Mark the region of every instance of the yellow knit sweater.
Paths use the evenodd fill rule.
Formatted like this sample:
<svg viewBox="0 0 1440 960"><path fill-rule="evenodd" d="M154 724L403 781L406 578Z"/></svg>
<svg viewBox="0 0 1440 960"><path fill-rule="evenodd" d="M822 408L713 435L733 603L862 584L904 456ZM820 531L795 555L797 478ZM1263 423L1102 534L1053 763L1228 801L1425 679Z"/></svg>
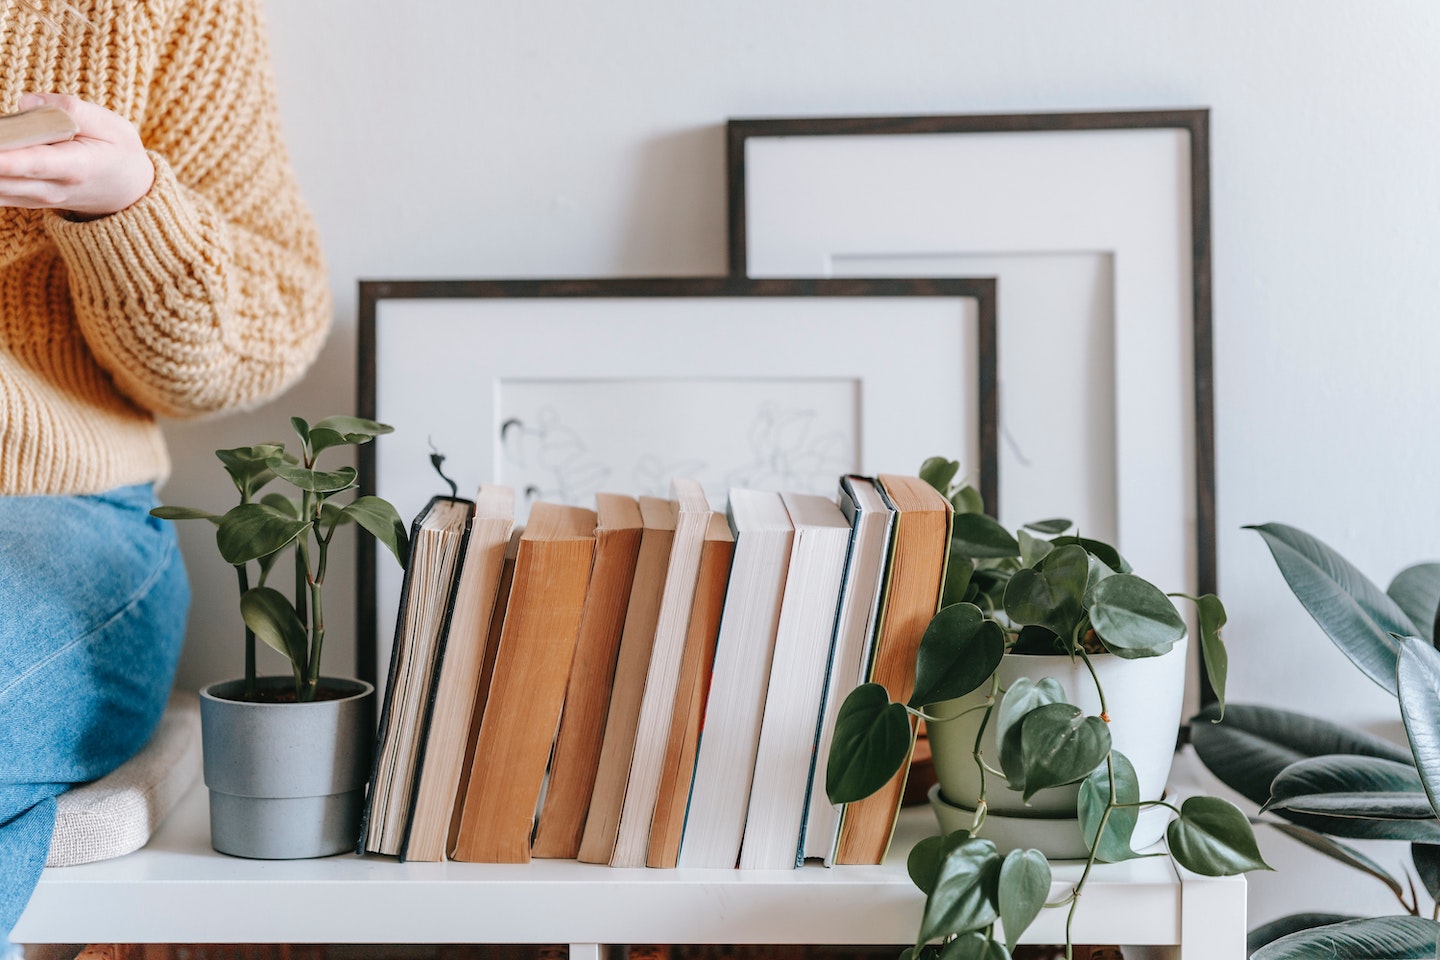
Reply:
<svg viewBox="0 0 1440 960"><path fill-rule="evenodd" d="M0 0L0 112L14 111L23 92L61 92L98 103L136 122L157 172L152 191L125 211L84 223L53 212L0 207L0 493L77 493L164 478L170 466L155 416L185 417L256 404L290 385L314 358L328 327L331 303L315 227L299 196L281 141L258 0Z"/></svg>

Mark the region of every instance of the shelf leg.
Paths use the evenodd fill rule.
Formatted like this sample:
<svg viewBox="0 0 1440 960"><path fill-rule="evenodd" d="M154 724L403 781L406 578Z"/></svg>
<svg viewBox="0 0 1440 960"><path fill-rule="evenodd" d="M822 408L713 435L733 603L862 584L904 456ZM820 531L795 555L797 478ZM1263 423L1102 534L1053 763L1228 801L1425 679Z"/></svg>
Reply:
<svg viewBox="0 0 1440 960"><path fill-rule="evenodd" d="M1180 960L1242 960L1246 955L1246 926L1247 920L1246 883L1244 877L1202 878L1182 871Z"/></svg>

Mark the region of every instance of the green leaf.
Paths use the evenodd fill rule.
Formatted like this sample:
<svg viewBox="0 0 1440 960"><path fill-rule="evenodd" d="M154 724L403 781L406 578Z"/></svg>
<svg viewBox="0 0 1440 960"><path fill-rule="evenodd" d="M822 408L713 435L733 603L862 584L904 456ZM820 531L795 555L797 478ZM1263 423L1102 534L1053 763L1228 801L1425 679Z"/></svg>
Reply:
<svg viewBox="0 0 1440 960"><path fill-rule="evenodd" d="M1401 713L1412 754L1432 810L1440 810L1440 654L1431 643L1412 637L1400 639L1397 684Z"/></svg>
<svg viewBox="0 0 1440 960"><path fill-rule="evenodd" d="M1419 772L1412 765L1378 758L1342 754L1321 756L1298 761L1285 768L1272 783L1270 801L1261 809L1285 810L1334 816L1389 820L1421 820L1433 818L1434 814L1423 791Z"/></svg>
<svg viewBox="0 0 1440 960"><path fill-rule="evenodd" d="M1076 536L1061 536L1050 541L1057 547L1071 545L1077 545L1104 562L1111 569L1119 573L1131 573L1131 567L1112 545L1097 540Z"/></svg>
<svg viewBox="0 0 1440 960"><path fill-rule="evenodd" d="M1042 909L1049 893L1051 874L1047 860L1043 853L1034 849L1013 850L1005 857L1000 870L998 892L999 912L1005 935L1007 951L1013 952L1017 942Z"/></svg>
<svg viewBox="0 0 1440 960"><path fill-rule="evenodd" d="M1006 774L1012 789L1018 790L1023 788L1024 769L1021 751L1020 723L1028 713L1043 705L1065 702L1064 692L1058 681L1048 677L1036 682L1026 676L1015 680L1004 694L995 715L995 733L1001 767Z"/></svg>
<svg viewBox="0 0 1440 960"><path fill-rule="evenodd" d="M1428 843L1411 843L1412 862L1416 869L1416 873L1432 900L1440 900L1440 845Z"/></svg>
<svg viewBox="0 0 1440 960"><path fill-rule="evenodd" d="M289 659L298 669L303 670L307 663L307 634L289 600L281 593L268 587L256 587L245 592L241 598L241 611L244 621L257 637Z"/></svg>
<svg viewBox="0 0 1440 960"><path fill-rule="evenodd" d="M965 557L998 559L1019 557L1020 553L1019 543L996 521L982 513L965 513L954 517L950 550L951 554Z"/></svg>
<svg viewBox="0 0 1440 960"><path fill-rule="evenodd" d="M273 460L270 465L278 476L303 490L319 494L329 494L352 488L356 485L357 472L354 467L344 466L335 471L318 471Z"/></svg>
<svg viewBox="0 0 1440 960"><path fill-rule="evenodd" d="M1217 699L1219 714L1215 722L1223 720L1225 705L1225 690L1228 673L1228 655L1219 631L1227 622L1226 612L1219 598L1212 594L1205 594L1196 600L1201 640L1201 651L1205 673Z"/></svg>
<svg viewBox="0 0 1440 960"><path fill-rule="evenodd" d="M1168 597L1152 584L1138 577L1126 574L1118 574L1098 582L1088 598L1088 611L1093 627L1108 650L1127 659L1158 656L1168 652L1185 634L1187 626Z"/></svg>
<svg viewBox="0 0 1440 960"><path fill-rule="evenodd" d="M196 508L162 505L149 510L150 515L159 519L174 520L204 519L218 525L222 517L207 511Z"/></svg>
<svg viewBox="0 0 1440 960"><path fill-rule="evenodd" d="M904 764L911 748L911 726L904 705L890 702L884 686L869 682L856 688L847 696L838 713L826 773L827 796L832 803L845 803L863 799L884 786Z"/></svg>
<svg viewBox="0 0 1440 960"><path fill-rule="evenodd" d="M1013 655L1042 656L1053 656L1063 652L1059 637L1048 629L1034 625L1026 625L1019 631L1013 644L1008 652Z"/></svg>
<svg viewBox="0 0 1440 960"><path fill-rule="evenodd" d="M1071 520L1063 518L1053 518L1025 524L1025 528L1046 535L1055 535L1062 534L1073 525Z"/></svg>
<svg viewBox="0 0 1440 960"><path fill-rule="evenodd" d="M1415 635L1418 631L1398 605L1333 549L1302 531L1279 523L1249 527L1262 535L1294 595L1341 651L1372 680L1394 695L1396 691L1396 668L1398 648L1391 635Z"/></svg>
<svg viewBox="0 0 1440 960"><path fill-rule="evenodd" d="M1251 870L1270 868L1262 858L1249 823L1244 814L1228 801L1213 797L1195 796L1183 801L1179 816L1166 827L1167 844L1173 858L1185 868L1204 876L1227 876Z"/></svg>
<svg viewBox="0 0 1440 960"><path fill-rule="evenodd" d="M1340 958L1347 960L1423 960L1436 956L1440 924L1424 918L1409 916L1389 916L1345 921L1290 934L1262 947L1251 955L1250 960L1310 960Z"/></svg>
<svg viewBox="0 0 1440 960"><path fill-rule="evenodd" d="M1336 861L1368 874L1385 884L1398 897L1403 897L1404 891L1400 883L1380 865L1356 849L1308 828L1292 823L1265 820L1260 822L1285 835ZM1412 848L1420 846L1427 846L1422 844L1412 844Z"/></svg>
<svg viewBox="0 0 1440 960"><path fill-rule="evenodd" d="M945 584L942 599L942 607L957 603L964 602L969 590L975 568L973 560L964 557L950 556L946 567Z"/></svg>
<svg viewBox="0 0 1440 960"><path fill-rule="evenodd" d="M1058 703L1041 706L1027 714L1021 722L1021 760L1024 772L1023 798L1027 802L1041 789L1067 784L1083 779L1100 763L1111 748L1111 737L1106 723L1097 717L1087 716L1079 708L1069 704Z"/></svg>
<svg viewBox="0 0 1440 960"><path fill-rule="evenodd" d="M269 443L239 448L216 450L215 453L241 494L242 502L248 502L256 492L272 480L275 475L269 464L269 460L284 456L284 447L280 444Z"/></svg>
<svg viewBox="0 0 1440 960"><path fill-rule="evenodd" d="M1117 574L1118 573L1092 554L1088 559L1088 571L1085 589L1083 596L1088 597L1099 583Z"/></svg>
<svg viewBox="0 0 1440 960"><path fill-rule="evenodd" d="M309 437L312 453L318 455L322 450L343 445L356 445L370 442L376 436L393 432L393 428L387 425L360 418L345 416L326 417L311 427Z"/></svg>
<svg viewBox="0 0 1440 960"><path fill-rule="evenodd" d="M938 872L934 888L927 898L918 941L922 943L956 934L966 933L987 927L997 919L996 899L1001 861L993 843L983 839L971 838L962 842L944 858Z"/></svg>
<svg viewBox="0 0 1440 960"><path fill-rule="evenodd" d="M1018 532L1021 564L1025 567L1034 567L1050 553L1055 549L1049 540L1033 536L1024 530Z"/></svg>
<svg viewBox="0 0 1440 960"><path fill-rule="evenodd" d="M923 634L917 656L915 690L908 703L912 707L958 698L978 688L989 679L999 665L1005 653L1005 638L1003 628L993 620L986 619L978 607L966 602L942 608L931 620Z"/></svg>
<svg viewBox="0 0 1440 960"><path fill-rule="evenodd" d="M985 510L983 499L978 490L970 485L964 485L950 497L950 501L957 516L970 513L983 514Z"/></svg>
<svg viewBox="0 0 1440 960"><path fill-rule="evenodd" d="M402 568L408 564L409 546L405 525L392 504L381 498L369 495L359 497L345 507L342 512L344 516L356 522L390 550Z"/></svg>
<svg viewBox="0 0 1440 960"><path fill-rule="evenodd" d="M1071 637L1083 612L1082 599L1088 576L1088 559L1082 547L1071 545L1054 550L1035 568L1023 568L1014 573L1005 589L1003 606L1011 620L1018 624L1032 624L1042 626L1063 638Z"/></svg>
<svg viewBox="0 0 1440 960"><path fill-rule="evenodd" d="M1096 838L1110 798L1110 766L1102 762L1080 786L1077 802L1078 815L1086 846L1095 851L1097 859L1104 862L1120 862L1137 856L1130 845L1139 814L1138 807L1118 807L1111 811L1097 849ZM1116 801L1121 804L1138 804L1141 799L1137 775L1131 762L1120 751L1112 750L1109 756L1114 765Z"/></svg>
<svg viewBox="0 0 1440 960"><path fill-rule="evenodd" d="M290 420L290 424L306 447L310 445L310 428L308 423L303 418L291 416Z"/></svg>
<svg viewBox="0 0 1440 960"><path fill-rule="evenodd" d="M1346 915L1327 913L1301 913L1285 916L1261 925L1251 930L1247 936L1246 956L1254 954L1261 947L1283 936L1303 930L1359 918L1353 915Z"/></svg>
<svg viewBox="0 0 1440 960"><path fill-rule="evenodd" d="M1428 562L1412 565L1398 573L1386 589L1386 593L1404 612L1420 632L1420 637L1435 642L1434 627L1440 607L1440 563Z"/></svg>
<svg viewBox="0 0 1440 960"><path fill-rule="evenodd" d="M949 496L950 486L960 469L960 465L958 461L936 456L928 458L922 463L918 473L919 478L924 481L944 496Z"/></svg>
<svg viewBox="0 0 1440 960"><path fill-rule="evenodd" d="M301 505L296 501L282 494L272 492L262 497L260 503L273 510L281 516L290 519L299 520L304 519L301 515Z"/></svg>
<svg viewBox="0 0 1440 960"><path fill-rule="evenodd" d="M973 932L962 935L945 944L939 955L939 960L1010 960L1010 955L1000 944L978 932Z"/></svg>
<svg viewBox="0 0 1440 960"><path fill-rule="evenodd" d="M957 830L945 836L930 835L917 842L912 848L907 858L907 872L915 886L928 896L933 889L942 863L947 855L971 836L968 830Z"/></svg>
<svg viewBox="0 0 1440 960"><path fill-rule="evenodd" d="M261 503L247 503L233 508L221 520L217 528L217 545L223 558L233 566L270 555L290 544L309 527L305 521L288 519L280 515L273 509Z"/></svg>

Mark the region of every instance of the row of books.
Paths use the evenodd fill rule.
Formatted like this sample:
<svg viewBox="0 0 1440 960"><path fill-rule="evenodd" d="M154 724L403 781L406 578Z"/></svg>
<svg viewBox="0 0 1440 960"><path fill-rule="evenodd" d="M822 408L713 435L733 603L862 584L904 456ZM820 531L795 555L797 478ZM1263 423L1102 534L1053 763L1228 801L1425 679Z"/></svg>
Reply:
<svg viewBox="0 0 1440 960"><path fill-rule="evenodd" d="M825 797L826 762L840 702L861 681L878 681L899 701L910 696L919 641L941 598L952 512L945 498L916 476L841 477L837 498L733 488L724 513L715 512L698 482L677 478L670 498L598 494L595 509L536 502L523 528L515 528L513 490L483 485L474 501L437 496L415 519L359 849L407 859L507 862L556 857L628 867L791 868L813 857L827 864L874 864L885 857L904 788L905 770L874 796L838 809Z"/></svg>

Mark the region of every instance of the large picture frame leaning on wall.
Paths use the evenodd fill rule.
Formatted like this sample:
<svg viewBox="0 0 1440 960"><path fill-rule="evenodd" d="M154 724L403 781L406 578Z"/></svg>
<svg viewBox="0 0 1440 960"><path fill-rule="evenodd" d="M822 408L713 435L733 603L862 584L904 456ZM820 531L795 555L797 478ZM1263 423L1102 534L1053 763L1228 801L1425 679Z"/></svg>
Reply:
<svg viewBox="0 0 1440 960"><path fill-rule="evenodd" d="M683 473L703 481L714 507L723 510L727 485L834 494L842 473L915 472L928 455L957 452L973 464L976 482L991 509L998 505L995 281L969 277L934 280L752 280L721 278L478 281L361 281L358 411L395 427L395 433L359 450L361 492L384 496L409 520L433 494L449 492L429 464L432 451L445 455L444 471L470 497L481 482L515 486L521 522L529 501L538 498L593 505L593 492L667 495L671 476ZM357 675L382 683L401 583L400 571L376 562L373 540L362 538L359 550Z"/></svg>
<svg viewBox="0 0 1440 960"><path fill-rule="evenodd" d="M994 275L1005 320L998 342L1000 495L1007 527L1058 513L1076 520L1081 529L1114 541L1133 563L1162 582L1203 593L1216 591L1208 110L1182 110L893 117L736 119L727 125L730 264L735 277L801 277ZM1198 673L1192 699L1211 700L1208 683Z"/></svg>

